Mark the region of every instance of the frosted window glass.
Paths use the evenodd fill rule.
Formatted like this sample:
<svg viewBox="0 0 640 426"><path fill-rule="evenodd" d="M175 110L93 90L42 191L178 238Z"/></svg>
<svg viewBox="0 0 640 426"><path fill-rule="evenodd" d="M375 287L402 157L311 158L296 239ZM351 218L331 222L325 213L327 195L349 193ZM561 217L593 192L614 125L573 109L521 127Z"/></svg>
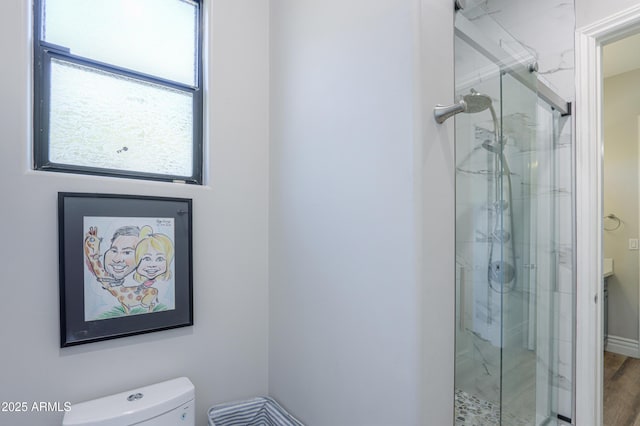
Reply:
<svg viewBox="0 0 640 426"><path fill-rule="evenodd" d="M196 3L184 0L45 0L44 5L44 16L42 28L44 40L49 43L69 48L72 54L185 84L192 86L196 86L197 37L198 27L197 21L198 7Z"/></svg>
<svg viewBox="0 0 640 426"><path fill-rule="evenodd" d="M53 58L51 64L51 86L49 120L49 157L52 163L181 176L192 176L193 136L193 94L86 67Z"/></svg>

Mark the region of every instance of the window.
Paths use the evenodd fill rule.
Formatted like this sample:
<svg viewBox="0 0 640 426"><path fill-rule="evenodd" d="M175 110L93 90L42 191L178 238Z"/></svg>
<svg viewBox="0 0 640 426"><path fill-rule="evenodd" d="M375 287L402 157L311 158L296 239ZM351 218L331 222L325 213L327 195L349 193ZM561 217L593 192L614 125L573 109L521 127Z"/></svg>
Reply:
<svg viewBox="0 0 640 426"><path fill-rule="evenodd" d="M190 0L35 0L36 18L34 28L35 49L34 163L35 169L194 183L202 184L202 115L200 17L200 2Z"/></svg>

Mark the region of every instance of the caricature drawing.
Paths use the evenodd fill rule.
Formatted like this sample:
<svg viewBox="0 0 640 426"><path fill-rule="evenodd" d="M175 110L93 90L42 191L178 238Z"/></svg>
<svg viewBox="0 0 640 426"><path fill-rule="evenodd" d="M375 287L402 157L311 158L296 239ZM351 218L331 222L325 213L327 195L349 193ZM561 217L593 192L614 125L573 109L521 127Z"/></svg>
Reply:
<svg viewBox="0 0 640 426"><path fill-rule="evenodd" d="M85 261L89 269L100 283L105 283L113 282L114 278L107 274L100 260L100 247L101 239L97 235L97 227L90 227L85 237L84 244Z"/></svg>
<svg viewBox="0 0 640 426"><path fill-rule="evenodd" d="M158 279L164 281L168 280L172 277L170 268L173 258L174 249L171 239L165 235L160 233L153 233L153 229L149 226L144 226L140 233L140 240L136 246L135 255L136 270L134 274L134 279L141 284L139 288L147 288L152 286Z"/></svg>
<svg viewBox="0 0 640 426"><path fill-rule="evenodd" d="M139 228L135 226L120 227L114 234L109 248L104 255L104 267L100 260L100 246L101 240L98 236L98 228L91 226L85 236L84 243L85 260L90 271L101 285L103 289L109 292L120 303L125 315L130 314L132 308L140 306L147 312L152 312L158 303L158 290L152 287L142 288L123 286L124 280L135 268L135 249L139 239Z"/></svg>
<svg viewBox="0 0 640 426"><path fill-rule="evenodd" d="M111 241L110 246L104 254L104 264L106 272L116 280L115 285L119 285L123 284L126 277L134 271L135 267L135 248L139 240L140 228L137 226L122 226L115 230Z"/></svg>

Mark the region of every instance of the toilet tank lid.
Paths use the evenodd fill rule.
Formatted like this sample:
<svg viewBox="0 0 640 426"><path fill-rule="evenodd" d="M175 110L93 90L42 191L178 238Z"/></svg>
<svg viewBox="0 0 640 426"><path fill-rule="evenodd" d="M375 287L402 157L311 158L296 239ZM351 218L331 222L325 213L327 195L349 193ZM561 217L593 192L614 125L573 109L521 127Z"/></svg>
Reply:
<svg viewBox="0 0 640 426"><path fill-rule="evenodd" d="M65 413L62 426L72 426L87 425L104 426L132 424L158 416L193 400L195 396L194 386L187 377L178 378L128 391L72 405L69 411Z"/></svg>

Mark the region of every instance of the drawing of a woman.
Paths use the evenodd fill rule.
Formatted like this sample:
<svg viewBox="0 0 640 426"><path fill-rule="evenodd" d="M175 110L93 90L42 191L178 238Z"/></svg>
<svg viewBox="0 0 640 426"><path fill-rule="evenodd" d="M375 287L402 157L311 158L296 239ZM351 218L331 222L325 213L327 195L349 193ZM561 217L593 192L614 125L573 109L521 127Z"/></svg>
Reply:
<svg viewBox="0 0 640 426"><path fill-rule="evenodd" d="M165 235L160 233L153 233L151 226L144 226L141 230L139 235L140 239L136 247L135 254L136 270L134 274L134 279L141 283L140 288L147 288L152 286L157 279L165 281L171 279L171 272L170 267L174 254L174 248L171 239Z"/></svg>

